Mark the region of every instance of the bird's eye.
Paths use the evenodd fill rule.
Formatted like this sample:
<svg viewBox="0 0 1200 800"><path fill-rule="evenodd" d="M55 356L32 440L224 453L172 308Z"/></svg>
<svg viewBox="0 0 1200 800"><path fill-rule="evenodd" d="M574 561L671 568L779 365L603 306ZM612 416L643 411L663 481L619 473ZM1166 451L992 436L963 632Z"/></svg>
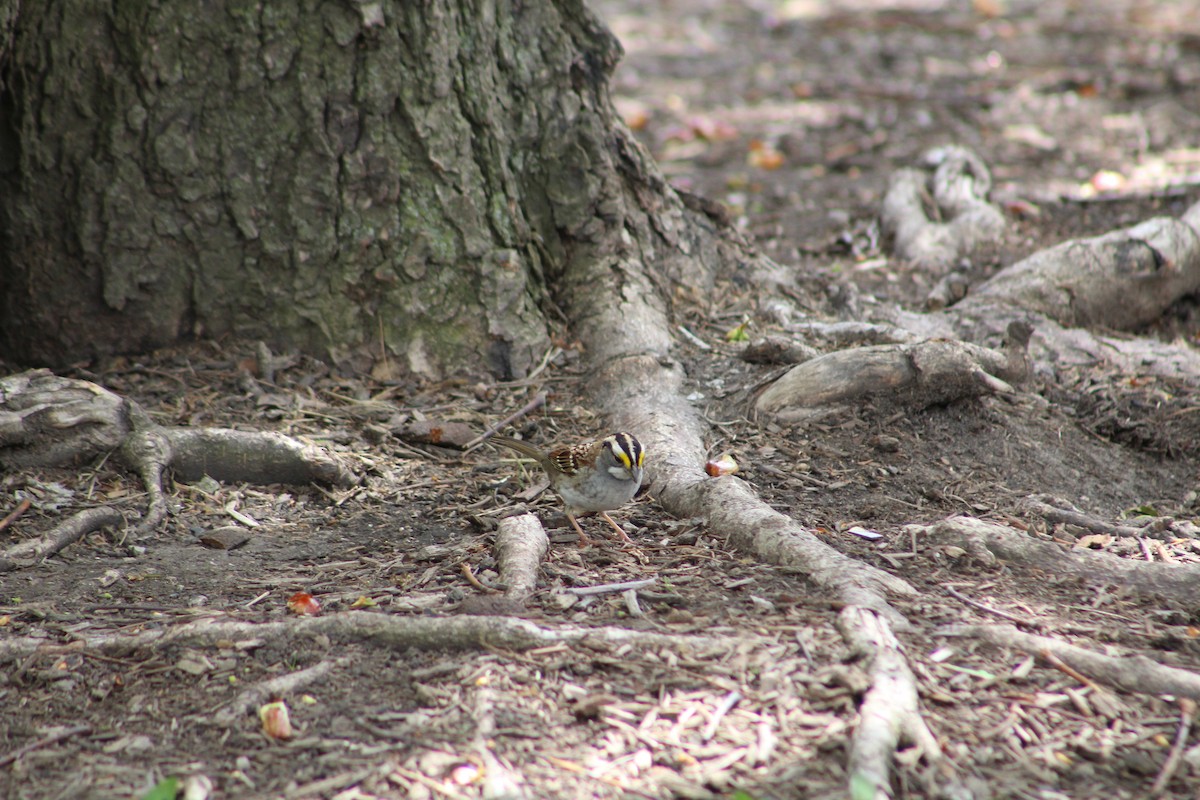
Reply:
<svg viewBox="0 0 1200 800"><path fill-rule="evenodd" d="M631 468L631 461L629 455L617 446L613 445L609 448L619 463L627 469Z"/></svg>

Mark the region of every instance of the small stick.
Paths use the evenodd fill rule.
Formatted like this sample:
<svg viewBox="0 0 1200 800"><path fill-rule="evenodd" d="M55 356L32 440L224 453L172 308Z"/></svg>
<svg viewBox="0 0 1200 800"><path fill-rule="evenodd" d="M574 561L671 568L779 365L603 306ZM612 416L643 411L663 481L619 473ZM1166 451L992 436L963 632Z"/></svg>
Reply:
<svg viewBox="0 0 1200 800"><path fill-rule="evenodd" d="M1197 705L1195 701L1189 698L1184 697L1177 699L1181 710L1181 716L1175 739L1170 753L1163 765L1151 788L1151 795L1157 797L1164 793L1167 785L1177 770L1183 756L1184 751L1196 713Z"/></svg>
<svg viewBox="0 0 1200 800"><path fill-rule="evenodd" d="M1146 561L1151 562L1154 560L1152 552L1146 539L1138 535L1137 540L1141 548Z"/></svg>
<svg viewBox="0 0 1200 800"><path fill-rule="evenodd" d="M733 691L728 694L716 708L712 717L701 734L701 741L707 742L713 738L720 723L723 718L742 697L738 691Z"/></svg>
<svg viewBox="0 0 1200 800"><path fill-rule="evenodd" d="M700 349L706 351L711 351L713 347L683 325L679 325L678 330L690 341Z"/></svg>
<svg viewBox="0 0 1200 800"><path fill-rule="evenodd" d="M247 610L255 605L270 596L271 592L269 590L263 592L259 595L248 602L242 607Z"/></svg>
<svg viewBox="0 0 1200 800"><path fill-rule="evenodd" d="M450 798L462 798L466 796L447 788L440 783L418 772L412 771L400 766L394 766L390 768L392 774L407 780L418 783L442 796Z"/></svg>
<svg viewBox="0 0 1200 800"><path fill-rule="evenodd" d="M62 730L30 743L0 758L0 768L5 767L32 751L54 744L77 735L90 733L93 728L89 725L79 725Z"/></svg>
<svg viewBox="0 0 1200 800"><path fill-rule="evenodd" d="M1162 541L1155 539L1154 544L1155 550L1162 561L1166 563L1177 563L1176 559L1171 554Z"/></svg>
<svg viewBox="0 0 1200 800"><path fill-rule="evenodd" d="M375 770L371 768L364 768L358 770L348 771L299 786L294 786L287 796L302 797L312 797L336 794L340 790L361 782L372 774Z"/></svg>
<svg viewBox="0 0 1200 800"><path fill-rule="evenodd" d="M1103 692L1102 688L1090 678L1082 674L1066 663L1048 649L1042 649L1039 653L1040 656L1053 666L1074 679L1098 692Z"/></svg>
<svg viewBox="0 0 1200 800"><path fill-rule="evenodd" d="M1085 528L1095 533L1099 533L1120 536L1138 537L1144 534L1144 530L1130 526L1118 525L1105 520L1070 509L1059 508L1040 501L1032 500L1027 502L1029 509L1051 523L1061 522Z"/></svg>
<svg viewBox="0 0 1200 800"><path fill-rule="evenodd" d="M514 388L530 385L535 382L536 378L547 368L552 360L556 358L563 352L561 348L551 345L544 354L538 366L532 370L529 374L522 378L504 382L498 382L494 384L495 387Z"/></svg>
<svg viewBox="0 0 1200 800"><path fill-rule="evenodd" d="M584 596L622 592L649 587L656 582L656 578L644 579L626 582L586 587L568 587L564 590L580 597Z"/></svg>
<svg viewBox="0 0 1200 800"><path fill-rule="evenodd" d="M1033 620L1029 620L989 606L969 598L948 585L946 589L947 593L964 603L985 612L1011 621L1019 625L1040 629L1045 629L1045 624Z"/></svg>
<svg viewBox="0 0 1200 800"><path fill-rule="evenodd" d="M532 400L519 410L490 428L482 434L469 441L464 448L464 455L480 446L507 425L538 408L546 402L547 396L545 392L539 392Z"/></svg>
<svg viewBox="0 0 1200 800"><path fill-rule="evenodd" d="M17 507L0 521L0 531L5 530L31 507L31 500L27 498L21 500Z"/></svg>
<svg viewBox="0 0 1200 800"><path fill-rule="evenodd" d="M641 608L638 601L637 593L635 589L627 589L622 594L627 610L631 617L644 617L645 613Z"/></svg>
<svg viewBox="0 0 1200 800"><path fill-rule="evenodd" d="M474 587L479 590L487 593L498 594L503 593L501 590L487 586L481 582L473 573L469 565L465 562L461 564L461 571L468 582Z"/></svg>

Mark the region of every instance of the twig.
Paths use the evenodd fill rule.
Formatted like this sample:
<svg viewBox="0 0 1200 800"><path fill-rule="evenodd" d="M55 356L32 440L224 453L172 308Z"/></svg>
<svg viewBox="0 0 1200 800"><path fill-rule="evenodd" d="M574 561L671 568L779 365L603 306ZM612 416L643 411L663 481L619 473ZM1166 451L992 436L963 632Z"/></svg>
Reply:
<svg viewBox="0 0 1200 800"><path fill-rule="evenodd" d="M529 374L522 378L504 382L499 382L493 385L499 388L515 388L525 386L532 384L541 373L549 366L550 362L556 358L563 352L561 348L553 345L547 349L538 366L533 369Z"/></svg>
<svg viewBox="0 0 1200 800"><path fill-rule="evenodd" d="M21 747L9 754L0 758L0 768L5 767L32 751L54 744L77 735L90 733L93 728L89 725L80 725L61 730Z"/></svg>
<svg viewBox="0 0 1200 800"><path fill-rule="evenodd" d="M1113 523L1109 521L1071 509L1060 508L1037 499L1030 498L1026 500L1026 506L1048 522L1075 525L1099 533L1120 536L1140 536L1145 532L1141 529Z"/></svg>
<svg viewBox="0 0 1200 800"><path fill-rule="evenodd" d="M474 587L479 590L488 593L497 594L504 593L500 590L483 584L474 574L468 564L464 562L461 565L461 571L468 582Z"/></svg>
<svg viewBox="0 0 1200 800"><path fill-rule="evenodd" d="M946 586L946 590L948 594L964 603L977 609L1013 622L1020 625L1037 629L1043 629L1047 626L1040 622L1023 618L989 606L964 595L952 587Z"/></svg>
<svg viewBox="0 0 1200 800"><path fill-rule="evenodd" d="M683 325L679 325L678 329L684 336L701 350L708 351L712 350L712 346L710 345Z"/></svg>
<svg viewBox="0 0 1200 800"><path fill-rule="evenodd" d="M1101 687L1090 678L1072 667L1066 663L1048 649L1042 649L1038 654L1052 666L1059 670L1070 677L1091 688L1097 691L1104 691Z"/></svg>
<svg viewBox="0 0 1200 800"><path fill-rule="evenodd" d="M631 617L644 617L645 613L641 608L638 601L637 593L635 589L627 589L622 594L627 610Z"/></svg>
<svg viewBox="0 0 1200 800"><path fill-rule="evenodd" d="M1164 793L1167 785L1177 770L1183 756L1184 751L1196 713L1197 705L1195 701L1185 697L1178 700L1181 711L1181 716L1175 739L1170 753L1163 765L1151 788L1151 795L1157 797Z"/></svg>
<svg viewBox="0 0 1200 800"><path fill-rule="evenodd" d="M255 528L260 527L260 523L256 520L240 511L236 507L237 501L235 500L226 504L224 508L225 512L231 517L237 521L248 527Z"/></svg>
<svg viewBox="0 0 1200 800"><path fill-rule="evenodd" d="M51 556L95 530L119 523L122 518L118 511L109 507L103 506L79 512L38 539L23 541L7 549L0 553L0 572L10 571L21 566L25 560L40 561Z"/></svg>
<svg viewBox="0 0 1200 800"><path fill-rule="evenodd" d="M707 742L714 736L719 725L723 718L740 700L742 696L738 691L731 691L715 709L712 717L701 734L701 741Z"/></svg>
<svg viewBox="0 0 1200 800"><path fill-rule="evenodd" d="M27 498L21 500L17 507L0 521L0 531L5 530L31 507L31 500Z"/></svg>
<svg viewBox="0 0 1200 800"><path fill-rule="evenodd" d="M778 739L773 732L770 724L766 719L762 719L759 723L757 731L757 744L755 757L752 762L757 765L762 765L768 762L778 742Z"/></svg>
<svg viewBox="0 0 1200 800"><path fill-rule="evenodd" d="M1154 548L1162 562L1173 564L1178 563L1167 548L1162 541L1155 539L1153 543Z"/></svg>
<svg viewBox="0 0 1200 800"><path fill-rule="evenodd" d="M468 453L480 446L507 425L538 408L546 402L547 396L545 392L539 392L532 400L519 410L490 428L482 434L469 441L464 448L463 453Z"/></svg>
<svg viewBox="0 0 1200 800"><path fill-rule="evenodd" d="M585 596L621 592L649 587L656 582L657 578L650 578L626 582L586 587L568 587L564 590L581 597Z"/></svg>
<svg viewBox="0 0 1200 800"><path fill-rule="evenodd" d="M374 767L370 767L345 772L288 789L284 795L285 798L313 797L331 794L359 783L371 775L374 771Z"/></svg>
<svg viewBox="0 0 1200 800"><path fill-rule="evenodd" d="M1146 539L1138 535L1137 540L1142 550L1144 557L1147 562L1153 562L1154 560L1152 552Z"/></svg>
<svg viewBox="0 0 1200 800"><path fill-rule="evenodd" d="M418 772L412 771L398 765L391 768L391 774L416 783L420 784L442 796L452 798L461 798L465 796L449 789L440 783Z"/></svg>
<svg viewBox="0 0 1200 800"><path fill-rule="evenodd" d="M269 590L263 592L246 603L243 608L247 610L271 595L271 591Z"/></svg>

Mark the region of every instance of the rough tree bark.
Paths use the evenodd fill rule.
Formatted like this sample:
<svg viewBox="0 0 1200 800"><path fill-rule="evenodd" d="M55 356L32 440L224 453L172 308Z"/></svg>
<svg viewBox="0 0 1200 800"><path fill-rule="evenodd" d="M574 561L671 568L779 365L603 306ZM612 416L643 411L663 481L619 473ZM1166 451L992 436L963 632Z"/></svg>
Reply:
<svg viewBox="0 0 1200 800"><path fill-rule="evenodd" d="M618 42L578 0L514 4L369 2L217 5L66 2L20 6L0 83L0 349L23 361L50 364L159 346L192 335L253 337L338 360L365 355L428 377L469 370L519 376L537 362L548 346L548 294L599 241L610 251L628 237L644 241L661 275L701 282L716 257L704 217L686 210L611 109L606 81L621 52Z"/></svg>

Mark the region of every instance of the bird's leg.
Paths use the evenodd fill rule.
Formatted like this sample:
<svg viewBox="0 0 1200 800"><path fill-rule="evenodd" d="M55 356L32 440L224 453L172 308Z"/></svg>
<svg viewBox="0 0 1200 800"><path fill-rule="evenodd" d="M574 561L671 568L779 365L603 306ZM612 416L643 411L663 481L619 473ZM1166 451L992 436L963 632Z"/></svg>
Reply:
<svg viewBox="0 0 1200 800"><path fill-rule="evenodd" d="M600 513L603 517L612 527L618 534L623 541L629 544L634 544L625 531L616 524L606 512L602 511Z"/></svg>
<svg viewBox="0 0 1200 800"><path fill-rule="evenodd" d="M584 547L591 545L591 541L579 524L574 515L566 511L566 515L571 524L575 529L580 537L579 546Z"/></svg>

